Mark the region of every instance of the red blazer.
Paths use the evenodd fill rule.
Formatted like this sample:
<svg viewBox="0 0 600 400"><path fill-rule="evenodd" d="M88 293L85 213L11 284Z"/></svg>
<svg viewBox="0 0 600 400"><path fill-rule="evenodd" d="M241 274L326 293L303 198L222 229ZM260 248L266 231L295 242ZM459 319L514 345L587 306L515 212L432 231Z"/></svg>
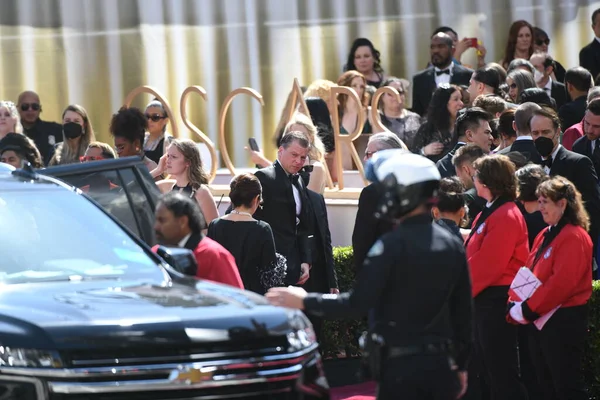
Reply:
<svg viewBox="0 0 600 400"><path fill-rule="evenodd" d="M477 230L470 239L466 249L472 284L472 294L474 298L489 286L510 286L519 268L525 265L529 252L527 227L522 213L514 202L507 202L494 211ZM473 226L475 226L481 214L475 219Z"/></svg>
<svg viewBox="0 0 600 400"><path fill-rule="evenodd" d="M562 146L568 150L572 151L572 148L575 141L584 135L583 128L583 121L570 127L564 131L562 139Z"/></svg>
<svg viewBox="0 0 600 400"><path fill-rule="evenodd" d="M546 228L537 236L527 262L527 266L533 267L533 273L543 283L530 298L522 304L523 315L528 321L533 321L558 306L569 307L586 304L592 293L592 273L591 269L593 248L592 242L588 234L583 228L569 224L564 226L556 238L554 238L537 262L536 265L532 266L537 250L541 246Z"/></svg>
<svg viewBox="0 0 600 400"><path fill-rule="evenodd" d="M195 256L198 264L197 278L204 279L226 284L243 289L245 289L234 258L222 245L208 237L203 237L202 239L193 250ZM152 249L155 253L158 246L155 246Z"/></svg>

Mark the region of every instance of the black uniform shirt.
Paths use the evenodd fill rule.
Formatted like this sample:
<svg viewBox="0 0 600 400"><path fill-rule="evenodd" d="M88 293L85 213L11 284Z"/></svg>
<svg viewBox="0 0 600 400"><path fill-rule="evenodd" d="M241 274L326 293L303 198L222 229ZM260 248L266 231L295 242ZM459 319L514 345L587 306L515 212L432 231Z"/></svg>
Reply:
<svg viewBox="0 0 600 400"><path fill-rule="evenodd" d="M456 350L456 361L459 368L464 370L469 354L472 337L472 307L470 278L464 249L452 234L445 229L433 223L430 215L422 214L403 220L395 230L384 235L373 246L369 252L364 265L369 267L360 269L354 288L350 292L339 295L309 294L304 301L305 310L315 315L333 318L341 318L366 315L369 309L375 309L375 319L378 333L382 334L389 346L408 346L452 341Z"/></svg>

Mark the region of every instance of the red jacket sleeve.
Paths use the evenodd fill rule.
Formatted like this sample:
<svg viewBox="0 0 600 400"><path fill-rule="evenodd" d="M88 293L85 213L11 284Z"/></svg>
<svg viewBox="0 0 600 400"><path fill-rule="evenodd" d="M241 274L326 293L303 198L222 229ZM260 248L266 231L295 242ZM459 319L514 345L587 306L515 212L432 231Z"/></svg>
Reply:
<svg viewBox="0 0 600 400"><path fill-rule="evenodd" d="M197 277L203 279L226 284L243 289L244 287L234 257L224 248L218 243L205 236L194 253L198 263L198 270Z"/></svg>
<svg viewBox="0 0 600 400"><path fill-rule="evenodd" d="M567 300L579 292L579 288L585 285L591 286L591 264L592 246L590 241L574 232L565 236L560 245L552 250L554 254L552 265L552 273L526 302L530 310L539 315L543 315L560 305L564 304Z"/></svg>
<svg viewBox="0 0 600 400"><path fill-rule="evenodd" d="M486 221L487 227L480 248L473 253L469 255L468 262L470 267L473 297L475 297L485 289L497 282L500 281L514 255L517 242L521 236L522 227L520 222L513 213L503 213L500 215L490 216ZM526 255L522 261L525 262Z"/></svg>

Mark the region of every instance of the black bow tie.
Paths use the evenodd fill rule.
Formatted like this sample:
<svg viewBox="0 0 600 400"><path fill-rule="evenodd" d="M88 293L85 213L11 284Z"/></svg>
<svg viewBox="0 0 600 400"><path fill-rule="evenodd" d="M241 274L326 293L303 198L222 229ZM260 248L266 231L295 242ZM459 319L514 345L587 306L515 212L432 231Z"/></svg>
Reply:
<svg viewBox="0 0 600 400"><path fill-rule="evenodd" d="M548 167L550 169L552 166L553 160L551 156L550 155L547 159L543 160L542 161L542 165Z"/></svg>
<svg viewBox="0 0 600 400"><path fill-rule="evenodd" d="M449 69L445 69L443 70L437 70L435 71L436 75L436 76L440 76L441 75L446 74L450 75L450 71Z"/></svg>

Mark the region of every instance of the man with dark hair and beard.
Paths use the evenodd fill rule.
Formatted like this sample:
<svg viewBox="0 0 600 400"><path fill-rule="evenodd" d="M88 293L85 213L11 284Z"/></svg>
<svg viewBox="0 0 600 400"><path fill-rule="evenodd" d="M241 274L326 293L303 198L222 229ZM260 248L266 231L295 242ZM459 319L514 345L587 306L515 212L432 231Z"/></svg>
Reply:
<svg viewBox="0 0 600 400"><path fill-rule="evenodd" d="M452 38L446 34L441 32L432 36L430 46L431 66L424 70L416 74L413 78L413 90L412 111L422 116L426 114L432 95L436 88L442 84L451 84L469 86L470 81L473 71L460 65L453 63L453 55L455 50Z"/></svg>

